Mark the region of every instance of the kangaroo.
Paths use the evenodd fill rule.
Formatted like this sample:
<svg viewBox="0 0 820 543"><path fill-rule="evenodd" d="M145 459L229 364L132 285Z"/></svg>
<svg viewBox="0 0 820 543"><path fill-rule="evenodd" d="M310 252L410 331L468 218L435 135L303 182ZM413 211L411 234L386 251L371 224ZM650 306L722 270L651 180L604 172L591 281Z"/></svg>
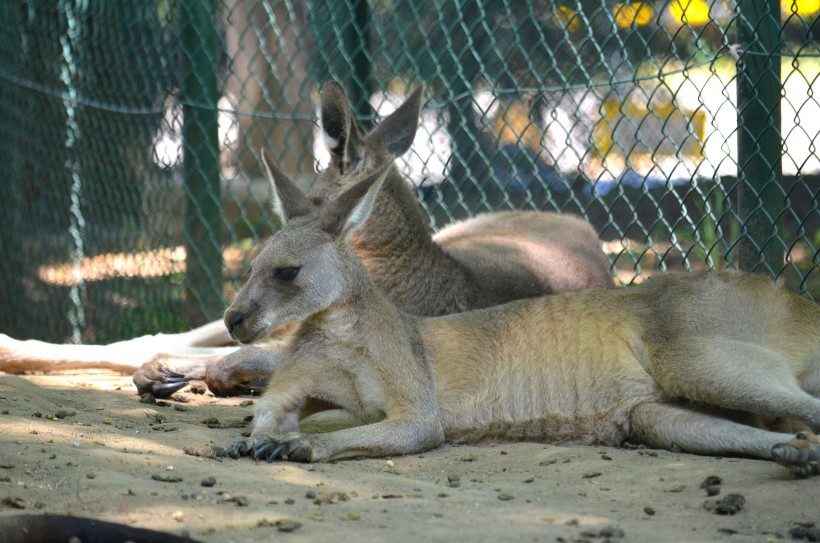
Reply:
<svg viewBox="0 0 820 543"><path fill-rule="evenodd" d="M376 285L350 246L355 231L366 223L389 176L390 167L381 168L342 192L329 207L310 213L306 198L283 173L273 168L273 205L284 227L267 241L253 262L249 278L223 317L231 336L242 343L252 343L285 321L303 322L273 372L265 395L256 403L251 437L219 451L222 455L315 462L363 456L401 455L429 450L447 442L526 441L617 446L629 442L705 455L738 455L776 459L790 465L800 475L811 475L820 456L820 447L806 432L790 445L791 435L758 428L764 416L797 420L817 432L820 419L820 308L767 279L735 271L661 275L633 288L593 289L516 301L504 305L442 317L422 318L401 311ZM299 410L314 397L352 412L365 425L322 434L298 433Z"/></svg>
<svg viewBox="0 0 820 543"><path fill-rule="evenodd" d="M433 236L412 188L392 164L367 224L354 233L350 242L379 288L402 309L416 315L436 316L496 305L516 299L594 287L609 288L613 286L609 265L593 227L578 217L545 212L515 211L486 214L451 225ZM416 88L399 108L380 122L369 134L362 135L353 120L348 98L338 82L326 83L320 97L320 117L325 140L331 152L331 161L316 180L302 211L317 211L349 185L385 162L408 151L415 137L423 98L423 85ZM165 396L184 386L190 378L204 378L213 392L225 395L243 391L245 382L260 388L278 359L278 350L251 347L223 350L200 350L184 336L158 335L115 345L143 364L119 366L132 371L139 390ZM116 358L116 350L107 347L71 346L71 350L47 350L41 342L27 342L20 346L8 337L0 339L0 371L12 367L39 370L51 368L56 356L66 363L84 356L85 363ZM196 339L209 338L212 344L228 338L223 324L204 326ZM6 345L8 363L3 362L2 344ZM38 356L50 365L36 364Z"/></svg>

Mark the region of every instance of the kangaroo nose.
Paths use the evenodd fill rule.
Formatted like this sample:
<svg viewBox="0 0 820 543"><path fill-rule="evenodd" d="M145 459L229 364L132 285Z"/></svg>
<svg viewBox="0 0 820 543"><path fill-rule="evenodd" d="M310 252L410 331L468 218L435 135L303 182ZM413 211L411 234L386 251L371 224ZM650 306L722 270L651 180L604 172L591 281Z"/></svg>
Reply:
<svg viewBox="0 0 820 543"><path fill-rule="evenodd" d="M229 310L225 312L224 320L225 324L228 330L231 337L235 339L234 332L238 325L242 322L244 318L242 313L237 311Z"/></svg>

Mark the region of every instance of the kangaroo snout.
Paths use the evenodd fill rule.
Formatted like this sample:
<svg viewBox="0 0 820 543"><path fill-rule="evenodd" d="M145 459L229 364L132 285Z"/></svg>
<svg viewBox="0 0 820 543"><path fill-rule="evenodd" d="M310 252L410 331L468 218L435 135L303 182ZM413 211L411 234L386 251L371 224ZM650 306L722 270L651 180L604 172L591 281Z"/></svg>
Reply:
<svg viewBox="0 0 820 543"><path fill-rule="evenodd" d="M243 322L244 318L243 313L231 308L229 308L225 311L223 320L225 325L228 330L230 336L235 340L237 340L235 333L237 327Z"/></svg>

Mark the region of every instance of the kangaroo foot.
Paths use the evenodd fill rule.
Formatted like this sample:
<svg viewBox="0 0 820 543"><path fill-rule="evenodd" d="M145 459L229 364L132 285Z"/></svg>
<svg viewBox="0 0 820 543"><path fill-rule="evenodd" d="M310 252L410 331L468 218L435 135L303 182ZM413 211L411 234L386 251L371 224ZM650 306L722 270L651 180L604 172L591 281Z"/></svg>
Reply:
<svg viewBox="0 0 820 543"><path fill-rule="evenodd" d="M771 453L774 460L794 473L797 477L804 478L820 473L820 439L812 433L808 431L797 433L794 440L787 443L781 443L774 446Z"/></svg>
<svg viewBox="0 0 820 543"><path fill-rule="evenodd" d="M302 434L295 432L276 438L254 439L240 441L229 447L220 451L220 455L236 459L246 456L252 457L257 461L272 462L276 460L281 460L301 462L310 462L313 455L313 447L307 437Z"/></svg>
<svg viewBox="0 0 820 543"><path fill-rule="evenodd" d="M170 396L187 385L190 379L184 375L174 372L160 362L155 360L142 365L133 375L133 381L137 387L138 394L151 393L153 396L161 398Z"/></svg>

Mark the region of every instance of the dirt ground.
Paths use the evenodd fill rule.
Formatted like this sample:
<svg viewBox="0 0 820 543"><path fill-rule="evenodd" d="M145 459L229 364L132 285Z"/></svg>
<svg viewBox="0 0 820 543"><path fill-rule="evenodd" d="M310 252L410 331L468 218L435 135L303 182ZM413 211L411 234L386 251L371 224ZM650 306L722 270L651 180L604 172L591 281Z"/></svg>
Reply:
<svg viewBox="0 0 820 543"><path fill-rule="evenodd" d="M64 375L0 376L0 514L55 513L88 517L170 532L208 543L271 541L574 541L711 541L752 542L790 539L794 526L820 524L820 478L797 480L775 463L746 459L701 457L656 450L597 447L565 447L528 443L481 446L447 446L421 455L310 465L289 463L257 464L250 460L219 460L187 455L183 448L198 449L212 443L227 446L247 432L252 398L220 399L186 389L169 402L141 404L129 377L103 372ZM743 507L734 514L716 514L713 505L733 494L743 495ZM710 498L700 484L713 475L723 480L712 488L720 493Z"/></svg>

